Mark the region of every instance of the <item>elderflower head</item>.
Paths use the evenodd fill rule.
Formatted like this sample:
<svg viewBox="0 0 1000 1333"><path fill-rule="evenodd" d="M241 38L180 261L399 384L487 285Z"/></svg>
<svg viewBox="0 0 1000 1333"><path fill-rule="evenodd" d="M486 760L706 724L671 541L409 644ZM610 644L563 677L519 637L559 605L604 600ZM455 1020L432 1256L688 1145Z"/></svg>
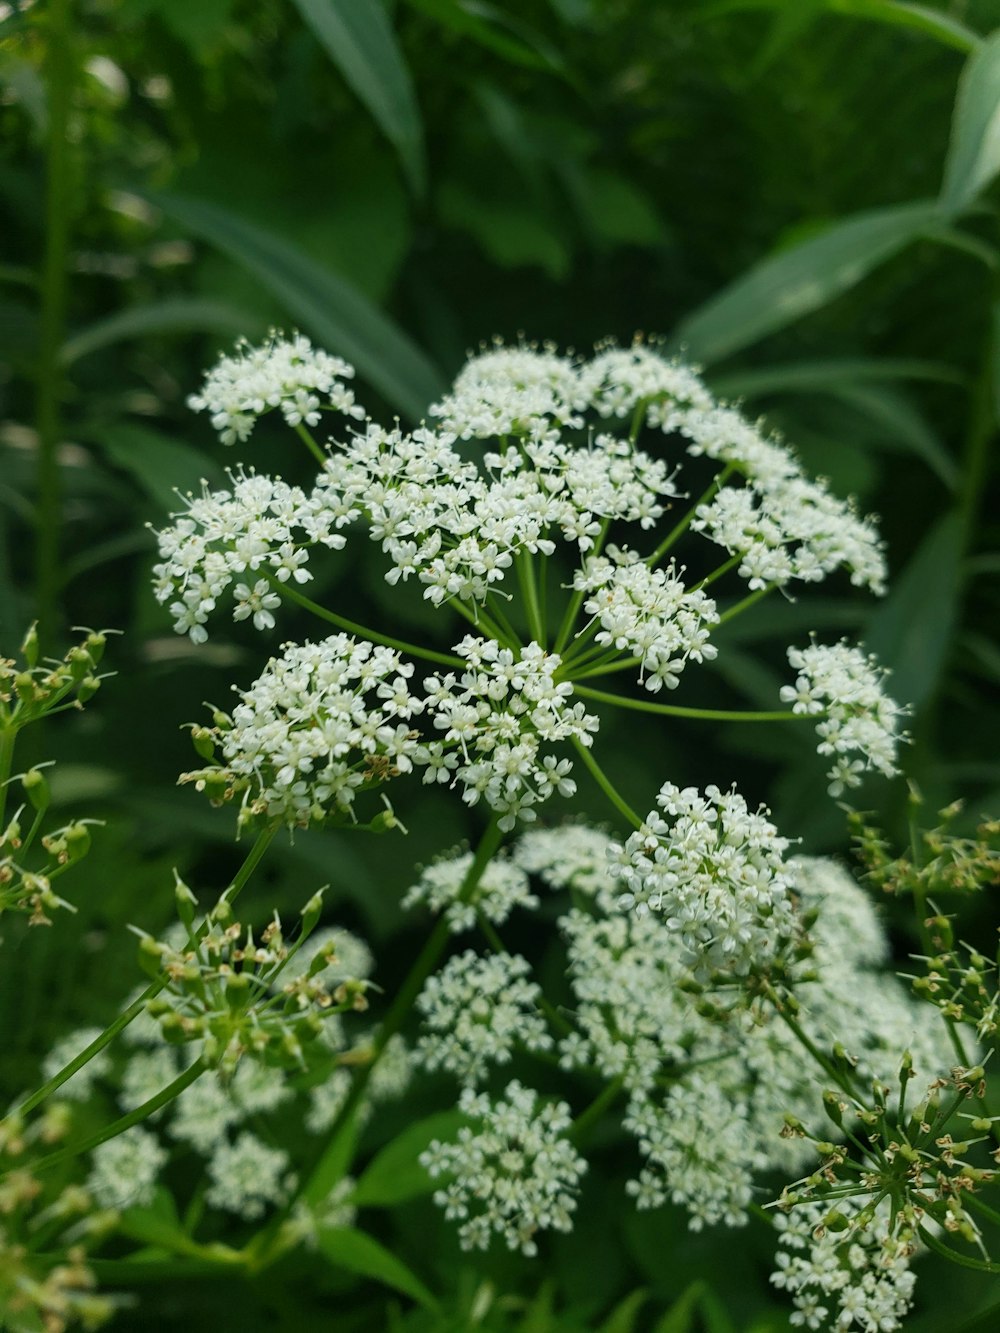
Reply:
<svg viewBox="0 0 1000 1333"><path fill-rule="evenodd" d="M800 672L794 686L781 687L781 700L792 704L795 714L818 715L819 754L836 756L830 774L830 795L840 796L845 788L860 786L862 772L876 770L889 777L897 773L898 721L904 710L885 693L881 685L887 673L872 656L867 656L859 649L843 642L833 645L812 644L805 648L790 647L787 654L790 665Z"/></svg>
<svg viewBox="0 0 1000 1333"><path fill-rule="evenodd" d="M509 954L482 956L468 950L451 958L439 972L429 978L416 1002L425 1027L417 1048L423 1066L428 1070L445 1069L469 1087L482 1082L491 1065L508 1063L517 1045L533 1051L550 1049L552 1042L537 1006L541 993L539 986L528 979L531 967L523 957Z"/></svg>
<svg viewBox="0 0 1000 1333"><path fill-rule="evenodd" d="M353 393L342 381L354 377L354 368L339 358L312 347L308 338L297 334L287 339L273 333L265 344L256 348L240 341L236 356L223 356L206 376L201 391L187 399L193 411L208 411L224 445L245 442L260 416L277 407L288 425L318 425L324 407L360 419L365 413L355 402Z"/></svg>
<svg viewBox="0 0 1000 1333"><path fill-rule="evenodd" d="M94 1149L87 1187L102 1208L118 1210L149 1205L152 1200L156 1182L169 1156L152 1133L140 1126L134 1126Z"/></svg>
<svg viewBox="0 0 1000 1333"><path fill-rule="evenodd" d="M410 692L408 682L414 668L392 650L338 634L320 642L286 646L281 657L271 659L263 674L245 691L218 740L225 765L221 772L232 791L243 790L245 802L296 827L350 813L357 792L412 769L419 747L410 720L424 710L423 702ZM207 776L199 772L191 776L203 782Z"/></svg>
<svg viewBox="0 0 1000 1333"><path fill-rule="evenodd" d="M432 1142L419 1159L432 1178L447 1177L447 1183L433 1195L447 1218L460 1221L459 1236L462 1249L486 1249L494 1232L512 1249L531 1257L537 1254L536 1233L547 1230L570 1231L579 1182L587 1167L565 1134L572 1124L567 1104L542 1101L537 1093L514 1080L508 1085L504 1097L495 1101L466 1087L460 1098L459 1110L474 1123L460 1129L456 1143Z"/></svg>
<svg viewBox="0 0 1000 1333"><path fill-rule="evenodd" d="M426 903L432 912L443 912L451 931L456 934L474 927L478 912L494 925L502 925L517 906L531 910L538 906L538 899L530 890L527 874L504 853L494 857L485 868L472 898L464 900L462 896L463 887L473 864L472 853L453 854L437 860L424 868L415 884L411 886L403 900L404 909Z"/></svg>
<svg viewBox="0 0 1000 1333"><path fill-rule="evenodd" d="M694 788L681 789L666 782L656 800L663 814L651 811L641 829L629 837L623 847L613 849L614 866L628 890L621 900L624 907L662 914L668 925L678 932L703 971L718 967L741 974L778 956L796 931L789 873L782 856L789 845L761 811L752 813L741 796L709 786L703 795Z"/></svg>

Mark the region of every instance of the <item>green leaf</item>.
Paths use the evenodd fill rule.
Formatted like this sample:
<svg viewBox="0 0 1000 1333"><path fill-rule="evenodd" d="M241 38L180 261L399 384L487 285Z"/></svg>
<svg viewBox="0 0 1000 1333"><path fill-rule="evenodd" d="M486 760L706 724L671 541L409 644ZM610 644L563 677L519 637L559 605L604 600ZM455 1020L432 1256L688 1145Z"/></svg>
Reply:
<svg viewBox="0 0 1000 1333"><path fill-rule="evenodd" d="M959 468L924 419L906 397L888 388L870 385L845 385L834 391L837 397L853 406L870 420L885 430L884 442L891 447L911 452L924 461L949 490L956 490L959 479Z"/></svg>
<svg viewBox="0 0 1000 1333"><path fill-rule="evenodd" d="M434 1182L418 1161L418 1157L434 1139L449 1140L467 1120L457 1110L431 1114L405 1130L377 1154L360 1178L352 1196L353 1201L359 1206L390 1206L429 1193L434 1187Z"/></svg>
<svg viewBox="0 0 1000 1333"><path fill-rule="evenodd" d="M437 1310L438 1302L430 1291L405 1264L371 1236L354 1228L319 1228L317 1239L319 1251L334 1265L376 1280L410 1297L428 1309Z"/></svg>
<svg viewBox="0 0 1000 1333"><path fill-rule="evenodd" d="M882 359L857 357L807 360L707 376L709 385L717 395L728 398L754 399L772 394L821 391L860 381L913 380L967 385L967 377L944 362L910 359Z"/></svg>
<svg viewBox="0 0 1000 1333"><path fill-rule="evenodd" d="M597 1333L633 1333L638 1315L642 1307L649 1299L649 1293L642 1287L632 1292L621 1301L601 1325Z"/></svg>
<svg viewBox="0 0 1000 1333"><path fill-rule="evenodd" d="M974 51L982 40L976 32L951 17L925 5L898 0L823 0L825 9L829 12L850 17L856 17L922 33L954 49L966 52ZM784 8L789 0L723 0L719 4L705 6L701 16L708 18L715 14L747 10Z"/></svg>
<svg viewBox="0 0 1000 1333"><path fill-rule="evenodd" d="M437 201L441 219L445 225L470 234L490 259L502 268L538 266L555 282L565 279L570 269L571 255L563 240L537 211L524 201L487 197L455 180L445 182L439 191Z"/></svg>
<svg viewBox="0 0 1000 1333"><path fill-rule="evenodd" d="M293 0L304 20L331 58L346 82L364 104L397 151L414 194L422 195L427 184L422 124L410 74L381 0Z"/></svg>
<svg viewBox="0 0 1000 1333"><path fill-rule="evenodd" d="M178 508L178 493L199 492L203 477L213 490L225 487L225 477L219 465L200 451L144 424L122 421L103 426L94 435L94 441L111 461L130 474L166 516Z"/></svg>
<svg viewBox="0 0 1000 1333"><path fill-rule="evenodd" d="M682 321L673 341L684 346L692 360L708 365L756 342L826 304L861 281L869 272L923 235L939 218L935 201L922 201L858 214L828 226L821 234L770 255Z"/></svg>
<svg viewBox="0 0 1000 1333"><path fill-rule="evenodd" d="M699 1333L702 1327L709 1333L736 1333L735 1327L718 1300L704 1281L700 1279L691 1284L675 1304L654 1327L653 1333Z"/></svg>
<svg viewBox="0 0 1000 1333"><path fill-rule="evenodd" d="M129 1208L122 1212L118 1224L118 1230L130 1239L170 1249L185 1248L191 1245L190 1239L183 1230L173 1197L163 1186L157 1186L152 1204L145 1207Z"/></svg>
<svg viewBox="0 0 1000 1333"><path fill-rule="evenodd" d="M1000 29L985 40L967 62L959 84L941 194L941 205L946 214L953 216L963 213L1000 171Z"/></svg>
<svg viewBox="0 0 1000 1333"><path fill-rule="evenodd" d="M196 198L155 194L149 199L192 232L202 237L247 269L282 302L290 315L328 350L344 356L397 409L412 419L421 419L429 403L445 390L439 371L406 334L345 279L318 264L274 234L249 223L229 210Z"/></svg>
<svg viewBox="0 0 1000 1333"><path fill-rule="evenodd" d="M956 621L961 582L962 528L959 516L948 513L929 530L884 603L872 617L865 639L866 645L893 674L888 683L889 692L897 701L918 707L933 695L946 659Z"/></svg>
<svg viewBox="0 0 1000 1333"><path fill-rule="evenodd" d="M66 367L84 356L114 343L152 335L194 331L211 331L236 337L241 335L252 337L258 330L257 316L224 303L200 298L175 297L145 305L131 307L79 330L64 343L60 353L60 362Z"/></svg>
<svg viewBox="0 0 1000 1333"><path fill-rule="evenodd" d="M499 29L491 21L493 14L482 15L473 5L459 0L407 0L411 6L458 34L478 43L513 64L532 69L559 69L562 61L557 58L554 66L551 53L543 42L541 50L532 44L533 33L528 32L526 40Z"/></svg>

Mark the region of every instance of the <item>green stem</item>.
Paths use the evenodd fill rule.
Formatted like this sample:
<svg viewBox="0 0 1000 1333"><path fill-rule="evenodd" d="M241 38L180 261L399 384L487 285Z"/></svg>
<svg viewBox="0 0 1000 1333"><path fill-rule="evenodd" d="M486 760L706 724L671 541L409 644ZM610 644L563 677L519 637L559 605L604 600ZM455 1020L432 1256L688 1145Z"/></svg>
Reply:
<svg viewBox="0 0 1000 1333"><path fill-rule="evenodd" d="M737 553L692 587L691 592L698 592L709 586L738 564L744 558Z"/></svg>
<svg viewBox="0 0 1000 1333"><path fill-rule="evenodd" d="M524 597L530 631L535 641L544 648L546 640L545 630L540 607L533 559L530 552L520 550L516 557L517 573L522 593Z"/></svg>
<svg viewBox="0 0 1000 1333"><path fill-rule="evenodd" d="M5 831L5 815L10 777L12 769L14 750L18 728L10 724L0 729L0 836Z"/></svg>
<svg viewBox="0 0 1000 1333"><path fill-rule="evenodd" d="M499 604L499 597L491 592L487 597L488 607L488 613L512 644L520 646L520 638L516 631Z"/></svg>
<svg viewBox="0 0 1000 1333"><path fill-rule="evenodd" d="M294 428L307 447L320 464L324 468L329 459L304 424L298 423Z"/></svg>
<svg viewBox="0 0 1000 1333"><path fill-rule="evenodd" d="M964 1267L987 1273L996 1274L1000 1273L1000 1264L967 1256L945 1245L925 1227L921 1226L917 1229L920 1237L929 1248L941 1256Z"/></svg>
<svg viewBox="0 0 1000 1333"><path fill-rule="evenodd" d="M568 1035L574 1031L573 1025L566 1020L543 994L539 993L537 1000L539 1009L553 1027L564 1035ZM478 927L493 951L499 955L508 955L509 951L493 925L485 916L481 910L477 910L476 915Z"/></svg>
<svg viewBox="0 0 1000 1333"><path fill-rule="evenodd" d="M204 1073L208 1067L204 1059L200 1056L185 1071L159 1092L135 1109L99 1131L76 1143L71 1144L32 1163L32 1171L42 1170L89 1151L114 1138L147 1119L175 1099Z"/></svg>
<svg viewBox="0 0 1000 1333"><path fill-rule="evenodd" d="M576 589L573 593L559 628L555 642L554 651L561 654L572 635L581 606L586 596L586 589ZM587 559L596 559L600 554L610 528L611 519L606 517L603 521L592 548L587 554Z"/></svg>
<svg viewBox="0 0 1000 1333"><path fill-rule="evenodd" d="M485 630L487 634L497 642L509 648L516 653L520 651L521 645L518 637L514 634L508 636L493 620L483 607L477 605L475 612L470 611L459 599L455 598L449 604L480 633ZM467 665L463 660L461 664L463 668Z"/></svg>
<svg viewBox="0 0 1000 1333"><path fill-rule="evenodd" d="M466 663L460 658L450 654L439 653L377 632L365 626L341 616L308 598L289 583L282 583L271 573L265 570L265 576L281 597L289 599L319 618L352 635L378 643L405 654L453 667L465 668Z"/></svg>
<svg viewBox="0 0 1000 1333"><path fill-rule="evenodd" d="M800 1024L788 1011L786 1006L781 1003L780 998L772 989L767 993L777 1014L791 1031L801 1045L824 1072L831 1079L851 1098L855 1098L855 1088L850 1079L832 1064L806 1034Z"/></svg>
<svg viewBox="0 0 1000 1333"><path fill-rule="evenodd" d="M46 155L45 249L40 280L41 303L37 368L36 418L38 435L36 561L37 617L39 638L43 647L50 644L54 633L60 587L59 542L61 523L61 503L58 455L62 382L60 350L64 337L67 297L67 263L71 216L71 141L69 126L75 77L72 37L72 0L51 0L48 6L46 79L48 96L48 121Z"/></svg>
<svg viewBox="0 0 1000 1333"><path fill-rule="evenodd" d="M642 829L643 821L620 795L595 760L590 749L575 737L572 743L597 784L610 802L635 829Z"/></svg>
<svg viewBox="0 0 1000 1333"><path fill-rule="evenodd" d="M148 1002L167 985L167 977L160 977L155 980L91 1043L55 1075L8 1114L23 1116L37 1107L117 1037L120 1032L145 1010ZM230 904L235 900L263 857L279 826L273 823L261 832L236 875L222 897ZM207 922L199 929L198 936L202 935L207 927Z"/></svg>
<svg viewBox="0 0 1000 1333"><path fill-rule="evenodd" d="M652 554L646 558L646 563L651 566L656 565L690 526L701 506L709 502L722 487L736 469L735 464L731 463L726 465L668 534Z"/></svg>
<svg viewBox="0 0 1000 1333"><path fill-rule="evenodd" d="M721 614L716 628L727 622L743 612L767 595L778 585L770 584L764 588L756 590Z"/></svg>
<svg viewBox="0 0 1000 1333"><path fill-rule="evenodd" d="M645 712L668 716L716 721L761 722L814 720L818 715L799 714L789 711L747 711L706 709L660 704L613 694L574 684L574 693L598 702Z"/></svg>
<svg viewBox="0 0 1000 1333"><path fill-rule="evenodd" d="M327 1146L300 1191L300 1197L312 1205L320 1202L336 1182L341 1168L338 1142L341 1131L350 1124L360 1103L371 1075L391 1037L399 1031L425 982L446 949L452 932L446 915L442 915L399 989L372 1042L373 1054L369 1063L358 1069L350 1091L327 1135ZM494 816L483 834L456 901L464 904L472 899L488 865L500 846L503 835Z"/></svg>
<svg viewBox="0 0 1000 1333"><path fill-rule="evenodd" d="M575 1142L579 1142L589 1129L617 1099L624 1085L624 1079L620 1076L604 1087L591 1103L574 1121L568 1136Z"/></svg>

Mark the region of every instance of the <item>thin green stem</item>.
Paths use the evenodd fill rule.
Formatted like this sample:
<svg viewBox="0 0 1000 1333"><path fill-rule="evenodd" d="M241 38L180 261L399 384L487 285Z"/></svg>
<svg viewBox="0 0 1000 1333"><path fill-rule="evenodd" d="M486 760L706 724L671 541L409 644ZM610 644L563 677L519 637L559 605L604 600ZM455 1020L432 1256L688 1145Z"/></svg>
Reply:
<svg viewBox="0 0 1000 1333"><path fill-rule="evenodd" d="M265 571L265 576L281 597L287 598L319 618L352 635L378 643L405 654L453 667L464 668L465 664L462 659L450 654L439 653L380 633L331 611L307 597L288 583L281 583L272 573Z"/></svg>
<svg viewBox="0 0 1000 1333"><path fill-rule="evenodd" d="M10 1115L23 1116L37 1107L117 1037L120 1032L145 1010L148 1002L167 985L167 977L161 977L156 979L91 1043L47 1082L11 1111ZM236 875L222 897L230 904L235 900L263 857L279 826L274 823L261 831ZM198 930L199 937L207 927L207 922Z"/></svg>
<svg viewBox="0 0 1000 1333"><path fill-rule="evenodd" d="M612 674L622 671L636 668L641 665L641 659L636 656L623 659L615 660L611 658L605 662L600 659L586 663L586 670L573 672L569 674L568 678L575 681Z"/></svg>
<svg viewBox="0 0 1000 1333"><path fill-rule="evenodd" d="M807 1035L801 1025L788 1011L787 1006L783 1005L775 992L771 989L769 997L776 1012L817 1065L851 1098L855 1098L855 1088L851 1080L828 1060Z"/></svg>
<svg viewBox="0 0 1000 1333"><path fill-rule="evenodd" d="M0 835L5 829L5 816L9 785L13 762L13 756L18 728L10 724L0 729Z"/></svg>
<svg viewBox="0 0 1000 1333"><path fill-rule="evenodd" d="M75 76L72 30L72 0L51 0L48 7L46 79L48 98L48 120L46 154L46 186L45 249L40 282L41 301L37 371L36 415L38 435L37 475L36 582L38 634L43 647L51 643L54 633L60 585L59 546L61 501L58 450L61 427L60 408L63 378L59 355L65 332L68 256L71 216L71 139L69 128Z"/></svg>
<svg viewBox="0 0 1000 1333"><path fill-rule="evenodd" d="M606 1085L585 1110L575 1118L568 1136L577 1143L584 1137L589 1129L617 1099L624 1085L624 1078L620 1076Z"/></svg>
<svg viewBox="0 0 1000 1333"><path fill-rule="evenodd" d="M45 1169L89 1151L114 1138L147 1119L175 1099L204 1073L208 1067L204 1059L200 1056L185 1071L159 1092L135 1109L99 1131L78 1142L71 1144L32 1163L31 1170L36 1171Z"/></svg>
<svg viewBox="0 0 1000 1333"><path fill-rule="evenodd" d="M518 652L521 646L519 638L512 632L509 637L493 620L483 607L478 605L475 612L470 611L459 599L455 598L451 601L450 605L479 632L485 630L487 634L497 642L509 648L513 651ZM460 664L464 668L467 664L462 660Z"/></svg>
<svg viewBox="0 0 1000 1333"><path fill-rule="evenodd" d="M488 613L512 644L520 645L520 637L507 617L505 612L499 604L499 596L490 592L487 598Z"/></svg>
<svg viewBox="0 0 1000 1333"><path fill-rule="evenodd" d="M586 596L586 589L576 589L572 594L555 640L554 652L561 654L572 635L583 602ZM592 548L587 554L590 559L596 559L603 548L611 523L610 518L605 518Z"/></svg>
<svg viewBox="0 0 1000 1333"><path fill-rule="evenodd" d="M736 469L735 464L730 463L726 465L668 534L652 554L646 558L646 564L653 566L658 563L690 526L701 506L709 502L722 487Z"/></svg>
<svg viewBox="0 0 1000 1333"><path fill-rule="evenodd" d="M699 582L692 587L691 592L698 592L709 586L723 576L738 564L744 558L739 553L731 557Z"/></svg>
<svg viewBox="0 0 1000 1333"><path fill-rule="evenodd" d="M620 795L595 760L590 749L574 737L573 744L592 777L610 802L635 829L642 829L643 821Z"/></svg>
<svg viewBox="0 0 1000 1333"><path fill-rule="evenodd" d="M964 1255L941 1242L928 1228L921 1226L917 1229L920 1237L929 1248L941 1256L964 1267L993 1274L1000 1274L1000 1263L977 1259Z"/></svg>
<svg viewBox="0 0 1000 1333"><path fill-rule="evenodd" d="M533 557L529 551L519 551L516 557L517 573L526 609L530 631L535 641L544 647L546 639L545 630L540 609Z"/></svg>
<svg viewBox="0 0 1000 1333"><path fill-rule="evenodd" d="M304 424L298 423L294 428L309 450L319 463L324 468L329 459Z"/></svg>
<svg viewBox="0 0 1000 1333"><path fill-rule="evenodd" d="M733 619L766 596L778 585L770 584L763 588L756 590L721 614L716 628Z"/></svg>
<svg viewBox="0 0 1000 1333"><path fill-rule="evenodd" d="M716 721L761 722L815 720L817 715L808 716L788 711L750 711L706 709L660 704L613 694L574 684L574 693L597 702L639 711L667 716Z"/></svg>

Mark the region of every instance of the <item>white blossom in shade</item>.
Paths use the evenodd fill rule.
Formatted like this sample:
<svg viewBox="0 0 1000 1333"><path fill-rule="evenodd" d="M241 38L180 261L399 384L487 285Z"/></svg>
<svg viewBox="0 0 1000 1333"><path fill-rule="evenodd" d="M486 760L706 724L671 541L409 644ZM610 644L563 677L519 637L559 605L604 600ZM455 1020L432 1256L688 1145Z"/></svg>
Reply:
<svg viewBox="0 0 1000 1333"><path fill-rule="evenodd" d="M722 1223L734 1227L745 1224L753 1194L754 1173L768 1166L766 1155L756 1146L749 1132L745 1102L722 1091L710 1073L695 1072L660 1096L638 1095L631 1098L623 1127L637 1138L646 1163L638 1178L625 1186L640 1209L657 1208L669 1201L686 1207L691 1230Z"/></svg>
<svg viewBox="0 0 1000 1333"><path fill-rule="evenodd" d="M609 864L609 851L612 841L606 832L580 824L567 823L554 828L533 828L524 832L512 851L513 862L527 873L536 876L549 888L575 890L588 896L601 895L611 890L614 896L604 907L612 905L620 894L622 887L612 880Z"/></svg>
<svg viewBox="0 0 1000 1333"><path fill-rule="evenodd" d="M117 1100L124 1111L131 1111L154 1097L178 1077L182 1067L177 1049L162 1043L151 1050L140 1050L131 1055L120 1076L120 1090Z"/></svg>
<svg viewBox="0 0 1000 1333"><path fill-rule="evenodd" d="M331 1127L344 1104L352 1086L352 1076L348 1070L343 1068L336 1068L324 1081L310 1090L310 1102L305 1121L307 1129L314 1134L323 1133ZM367 1113L359 1118L359 1123L364 1123Z"/></svg>
<svg viewBox="0 0 1000 1333"><path fill-rule="evenodd" d="M714 401L694 369L676 360L667 359L653 346L637 341L628 349L612 345L598 349L591 360L580 365L578 374L587 401L602 417L631 421L639 410L641 422L668 433L676 431L686 410L711 408Z"/></svg>
<svg viewBox="0 0 1000 1333"><path fill-rule="evenodd" d="M498 815L501 830L512 829L519 818L534 820L536 806L555 794L570 796L576 791L571 761L551 753L551 746L573 739L589 747L599 722L580 702L572 702L573 685L554 679L561 660L532 641L517 652L489 640L468 636L454 650L469 664L460 677L451 672L427 678L426 710L443 739L421 746L419 762L425 765L424 782L447 781L462 788L463 799L472 806L482 799Z"/></svg>
<svg viewBox="0 0 1000 1333"><path fill-rule="evenodd" d="M228 728L221 733L220 746L227 776L246 792L245 799L270 816L280 816L290 825L306 826L335 814L349 813L358 790L411 770L417 753L417 737L410 720L423 710L423 702L409 691L408 680L414 669L393 650L338 634L320 642L286 646L281 657L271 659L263 674L241 695Z"/></svg>
<svg viewBox="0 0 1000 1333"><path fill-rule="evenodd" d="M96 1027L85 1027L74 1031L59 1039L46 1056L42 1064L42 1076L47 1081L52 1079L69 1063L102 1034L103 1029ZM106 1047L85 1064L64 1083L59 1087L58 1096L76 1101L88 1100L95 1084L107 1075L112 1065Z"/></svg>
<svg viewBox="0 0 1000 1333"><path fill-rule="evenodd" d="M575 576L574 587L589 594L583 605L588 614L596 618L601 627L594 640L599 644L627 652L638 660L639 675L647 690L656 693L662 688L674 689L687 662L714 660L718 649L708 641L711 628L720 621L715 602L700 589L688 590L674 562L664 568L651 568L634 550L610 547L607 556L589 560Z"/></svg>
<svg viewBox="0 0 1000 1333"><path fill-rule="evenodd" d="M234 1099L229 1088L213 1073L207 1073L190 1084L173 1103L169 1131L172 1137L189 1145L201 1154L211 1155L219 1145L227 1141L228 1130L242 1122L244 1111Z"/></svg>
<svg viewBox="0 0 1000 1333"><path fill-rule="evenodd" d="M325 496L311 495L276 478L241 471L229 474L232 490L210 492L204 484L201 496L184 496L185 510L173 516L174 525L157 533L160 560L153 568L153 593L175 618L174 629L200 644L209 637L206 625L227 589L232 588L235 620L250 618L259 630L274 625L273 611L280 605L280 595L264 575L269 573L279 584L308 582L313 576L306 566L310 548L318 546L341 550L347 540L339 530L347 520L325 507Z"/></svg>
<svg viewBox="0 0 1000 1333"><path fill-rule="evenodd" d="M579 411L586 403L573 359L559 354L551 344L540 347L528 346L506 347L499 344L470 358L459 374L449 394L429 408L429 415L440 419L445 429L464 439L482 439L512 436L543 440L561 427L578 428L584 423Z"/></svg>
<svg viewBox="0 0 1000 1333"><path fill-rule="evenodd" d="M742 559L739 571L753 589L799 580L816 583L841 566L848 570L854 586L866 586L878 594L884 591L886 571L881 542L870 519L860 518L852 505L831 494L823 480L807 478L791 450L777 439L767 439L733 408L717 407L687 411L675 427L691 441L687 452L731 465L747 481L743 488L725 487L710 501L700 506L692 527Z"/></svg>
<svg viewBox="0 0 1000 1333"><path fill-rule="evenodd" d="M486 1249L494 1232L511 1248L531 1257L537 1254L536 1233L546 1230L570 1231L579 1182L587 1166L566 1135L572 1123L567 1104L542 1101L536 1092L512 1080L503 1097L495 1101L466 1087L461 1094L459 1108L474 1124L461 1127L456 1142L433 1141L419 1159L432 1178L447 1177L444 1187L435 1192L434 1199L449 1220L459 1220L459 1239L463 1249Z"/></svg>
<svg viewBox="0 0 1000 1333"><path fill-rule="evenodd" d="M717 968L741 974L778 956L797 932L789 872L783 858L788 845L762 811L751 812L740 795L709 786L703 794L694 788L681 789L667 782L658 793L657 803L663 815L652 811L639 831L631 835L623 847L613 848L613 867L627 889L621 906L660 914L687 946L700 974Z"/></svg>
<svg viewBox="0 0 1000 1333"><path fill-rule="evenodd" d="M244 341L237 344L236 355L222 357L206 375L201 391L188 398L188 406L195 411L207 411L223 445L245 442L259 418L276 407L290 426L319 424L324 407L357 419L365 415L344 381L354 377L354 368L343 360L313 347L307 338L297 333L288 339L274 333L263 345L254 348Z"/></svg>
<svg viewBox="0 0 1000 1333"><path fill-rule="evenodd" d="M551 1049L552 1041L538 1007L541 992L539 986L530 980L530 966L522 956L509 954L481 955L468 950L452 958L426 982L416 1002L423 1019L423 1030L417 1046L420 1061L428 1071L447 1070L468 1087L482 1083L492 1066L507 1064L518 1046L534 1051Z"/></svg>
<svg viewBox="0 0 1000 1333"><path fill-rule="evenodd" d="M833 1230L824 1226L828 1205L807 1202L774 1217L780 1236L776 1270L771 1276L772 1284L792 1295L796 1309L790 1320L793 1326L812 1330L829 1329L836 1333L897 1333L912 1305L916 1279L910 1267L916 1245L892 1234L889 1201L885 1199L868 1225L858 1224L859 1205L850 1199L838 1200L838 1210L848 1223L847 1229Z"/></svg>
<svg viewBox="0 0 1000 1333"><path fill-rule="evenodd" d="M417 881L408 891L402 903L405 909L425 904L434 914L443 912L454 934L473 928L478 912L495 925L502 925L517 906L532 910L538 906L538 898L531 892L527 874L502 851L487 864L473 898L468 902L459 901L466 878L473 864L472 853L451 853L424 867Z"/></svg>
<svg viewBox="0 0 1000 1333"><path fill-rule="evenodd" d="M289 1158L284 1151L270 1147L248 1131L242 1131L233 1143L225 1142L218 1146L208 1160L207 1169L209 1184L205 1197L209 1205L235 1214L247 1220L260 1218L269 1206L284 1203L294 1182L288 1172Z"/></svg>
<svg viewBox="0 0 1000 1333"><path fill-rule="evenodd" d="M407 1091L413 1079L415 1064L413 1053L401 1035L395 1033L385 1045L380 1058L373 1069L367 1086L368 1098L371 1103L379 1103L397 1100Z"/></svg>
<svg viewBox="0 0 1000 1333"><path fill-rule="evenodd" d="M886 694L882 686L888 672L859 648L843 642L832 645L812 644L804 648L789 647L787 654L790 665L799 673L794 686L783 686L779 695L797 714L817 716L818 753L835 757L830 773L830 794L838 797L846 788L859 786L862 772L876 770L888 777L898 773L896 762L900 738L899 721L905 711Z"/></svg>
<svg viewBox="0 0 1000 1333"><path fill-rule="evenodd" d="M157 1180L167 1161L168 1154L152 1133L140 1126L134 1126L94 1149L87 1187L101 1207L118 1211L131 1207L147 1206L152 1200Z"/></svg>

